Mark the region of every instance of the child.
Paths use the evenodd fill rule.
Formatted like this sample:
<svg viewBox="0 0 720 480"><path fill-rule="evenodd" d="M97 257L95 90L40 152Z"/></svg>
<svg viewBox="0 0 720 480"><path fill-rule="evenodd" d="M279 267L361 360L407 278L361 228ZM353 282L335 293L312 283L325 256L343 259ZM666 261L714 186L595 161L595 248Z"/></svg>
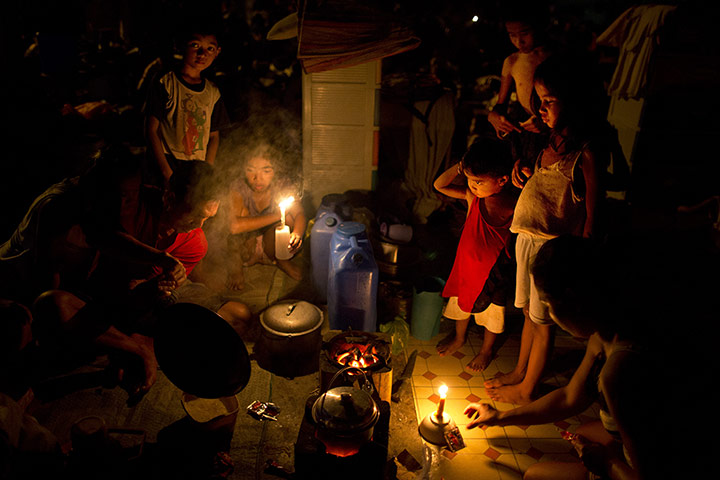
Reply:
<svg viewBox="0 0 720 480"><path fill-rule="evenodd" d="M460 163L451 167L437 178L434 185L437 190L450 197L465 200L469 206L452 271L443 292L443 297L449 297L443 316L456 321L455 332L438 344L437 349L441 356L454 352L464 344L470 317L474 316L476 323L486 327L482 349L467 366L472 370L481 371L490 363L495 336L504 330L504 312L506 301L507 271L509 266L512 273L512 264L506 247L511 235L509 228L516 200L510 180L512 160L509 146L504 142L492 139L482 139L470 146ZM459 186L451 183L459 176L466 177L466 185Z"/></svg>
<svg viewBox="0 0 720 480"><path fill-rule="evenodd" d="M516 6L505 17L505 26L510 39L517 51L508 56L503 62L500 87L497 103L487 117L499 138L508 138L513 145L515 158L526 164L531 164L547 141L546 129L540 120L532 113L531 96L533 89L533 76L536 67L550 55L550 50L541 42L538 18L540 14L530 7L520 8ZM513 83L520 108L511 111L508 107Z"/></svg>
<svg viewBox="0 0 720 480"><path fill-rule="evenodd" d="M244 178L237 183L231 194L229 248L240 255L244 263L232 261L228 279L228 287L235 290L243 288L242 265L249 266L257 263L274 264L295 280L301 280L302 275L301 269L292 263L292 258L288 260L277 259L275 253L275 227L281 220L280 202L292 194L283 187L276 177L277 161L280 157L279 151L263 143L251 151L244 170ZM300 249L307 224L307 220L299 201L294 201L286 210L285 221L291 230L288 248L293 257ZM242 232L247 235L239 236Z"/></svg>
<svg viewBox="0 0 720 480"><path fill-rule="evenodd" d="M484 383L492 400L521 404L529 403L547 360L551 341L551 321L546 305L540 301L529 267L538 250L548 240L564 234L592 237L599 195L597 143L590 142L604 118L591 114L597 112L592 105L589 84L583 82L575 60L554 55L536 68L534 84L539 103L538 115L551 130L549 145L542 151L535 164L534 173L525 168L524 175L531 175L525 184L522 180L517 163L513 171L513 182L523 185L512 222L511 231L518 234L516 246L517 272L515 306L523 309L525 316L518 364L510 374L501 374Z"/></svg>
<svg viewBox="0 0 720 480"><path fill-rule="evenodd" d="M584 358L568 384L556 389L530 404L500 412L487 404L470 403L464 412L471 420L466 428L481 426L534 425L555 422L580 414L596 401L600 408L599 420L579 426L574 435L567 437L579 453L581 462L541 461L529 467L524 478L544 479L633 478L676 478L675 474L667 477L667 463L656 453L668 443L657 421L658 416L669 410L654 392L660 376L667 372L652 360L649 350L628 332L634 319L624 311L628 298L626 288L615 288L618 280L612 280L611 269L612 257L597 248L591 240L565 235L546 242L537 254L532 270L540 296L548 307L556 324L575 337L588 340ZM628 269L626 264L622 271L627 275Z"/></svg>
<svg viewBox="0 0 720 480"><path fill-rule="evenodd" d="M150 91L147 107L146 132L149 145L150 163L147 167L151 183L167 182L177 162L187 160L202 160L210 164L214 163L220 140L219 130L226 120L227 116L219 90L215 84L202 76L203 71L210 67L221 51L216 35L202 28L194 28L182 39L183 59L179 70L166 73L157 80Z"/></svg>

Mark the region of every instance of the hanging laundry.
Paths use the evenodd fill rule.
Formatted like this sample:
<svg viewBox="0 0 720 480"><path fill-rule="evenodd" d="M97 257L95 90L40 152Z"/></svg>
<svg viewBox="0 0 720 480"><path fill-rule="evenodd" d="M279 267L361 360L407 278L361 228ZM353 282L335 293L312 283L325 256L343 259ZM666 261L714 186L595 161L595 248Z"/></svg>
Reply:
<svg viewBox="0 0 720 480"><path fill-rule="evenodd" d="M664 24L668 15L675 10L676 6L664 5L641 5L629 8L612 23L596 40L599 45L615 47L620 48L617 66L608 88L608 93L622 99L637 99L643 97L647 83L647 74L654 47L657 43L657 35L660 29Z"/></svg>

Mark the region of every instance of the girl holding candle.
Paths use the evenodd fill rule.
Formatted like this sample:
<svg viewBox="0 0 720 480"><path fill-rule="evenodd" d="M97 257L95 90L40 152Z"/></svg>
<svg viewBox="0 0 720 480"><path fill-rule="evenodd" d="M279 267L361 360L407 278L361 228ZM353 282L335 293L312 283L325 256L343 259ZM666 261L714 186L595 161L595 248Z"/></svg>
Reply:
<svg viewBox="0 0 720 480"><path fill-rule="evenodd" d="M244 281L242 267L257 264L275 264L293 279L298 280L302 278L302 269L290 261L301 247L307 224L307 220L300 203L296 201L289 201L291 189L283 188L282 181L277 174L278 168L277 161L280 157L280 153L270 145L263 144L252 150L245 165L243 178L237 182L231 193L229 246L236 259L238 255L241 260L231 262L227 285L231 289L241 290Z"/></svg>

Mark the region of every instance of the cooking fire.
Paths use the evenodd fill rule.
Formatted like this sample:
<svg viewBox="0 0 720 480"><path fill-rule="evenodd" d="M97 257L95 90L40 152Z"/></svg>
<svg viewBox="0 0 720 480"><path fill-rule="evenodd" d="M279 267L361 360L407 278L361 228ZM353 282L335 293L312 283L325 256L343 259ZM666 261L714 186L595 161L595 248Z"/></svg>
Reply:
<svg viewBox="0 0 720 480"><path fill-rule="evenodd" d="M387 365L389 357L389 346L387 342L368 332L345 332L335 336L328 344L328 356L330 360L340 367L354 367L363 369L376 368Z"/></svg>
<svg viewBox="0 0 720 480"><path fill-rule="evenodd" d="M341 365L362 368L367 368L377 363L380 359L376 347L373 345L348 345L347 350L336 353L335 361Z"/></svg>

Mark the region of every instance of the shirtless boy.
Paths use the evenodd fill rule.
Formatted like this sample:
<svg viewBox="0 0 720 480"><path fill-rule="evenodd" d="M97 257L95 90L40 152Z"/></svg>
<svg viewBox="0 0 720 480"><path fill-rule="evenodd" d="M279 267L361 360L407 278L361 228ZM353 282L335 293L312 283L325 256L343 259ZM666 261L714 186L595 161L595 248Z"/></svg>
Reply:
<svg viewBox="0 0 720 480"><path fill-rule="evenodd" d="M535 68L550 55L550 51L540 40L540 34L536 19L539 15L531 9L514 11L506 17L505 26L510 40L517 50L504 60L501 75L501 84L497 104L487 117L499 137L504 138L511 133L516 132L510 138L513 143L515 160L523 160L527 163L532 163L543 146L544 140L542 135L543 123L532 114L531 101ZM522 108L519 112L509 112L509 101L513 85L515 90L518 102Z"/></svg>

